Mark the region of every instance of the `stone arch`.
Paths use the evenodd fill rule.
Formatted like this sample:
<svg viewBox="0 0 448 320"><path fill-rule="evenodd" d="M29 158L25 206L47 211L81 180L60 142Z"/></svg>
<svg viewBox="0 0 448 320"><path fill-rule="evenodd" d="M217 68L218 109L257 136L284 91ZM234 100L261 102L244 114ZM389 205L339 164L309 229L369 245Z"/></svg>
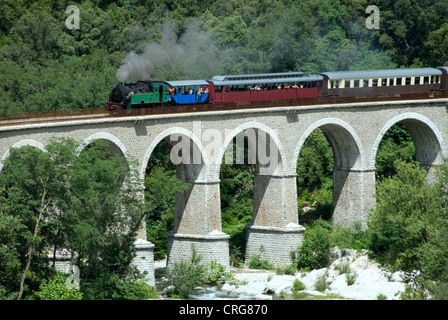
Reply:
<svg viewBox="0 0 448 320"><path fill-rule="evenodd" d="M305 141L308 137L315 129L320 128L326 135L332 145L335 156L335 166L346 169L355 169L362 170L366 168L365 152L360 139L354 129L349 124L342 120L337 118L325 118L315 122L307 128L300 138L295 150L291 167L293 172L295 172L299 155Z"/></svg>
<svg viewBox="0 0 448 320"><path fill-rule="evenodd" d="M24 146L31 146L46 152L46 150L45 145L40 142L33 139L24 139L17 142L10 147L13 148L20 148ZM8 149L6 153L3 156L0 162L0 171L3 169L4 161L8 158L10 153L10 149Z"/></svg>
<svg viewBox="0 0 448 320"><path fill-rule="evenodd" d="M96 140L104 140L108 141L118 148L116 149L119 150L122 156L124 156L128 161L129 159L125 145L115 136L109 133L105 132L98 132L91 135L85 139L84 140L78 147L76 151L78 155L91 143Z"/></svg>
<svg viewBox="0 0 448 320"><path fill-rule="evenodd" d="M429 167L433 164L440 164L443 158L447 156L447 152L442 135L435 124L426 117L418 113L412 112L407 112L396 116L389 120L382 128L376 138L370 155L369 164L370 169L374 170L375 168L376 157L379 145L387 131L394 125L399 122L403 124L410 134L414 142L416 153L416 160L420 162L423 167Z"/></svg>
<svg viewBox="0 0 448 320"><path fill-rule="evenodd" d="M260 130L270 137L273 141L278 151L279 157L279 166L275 173L285 175L287 171L287 167L285 159L285 151L283 146L275 130L260 122L252 121L240 125L229 132L226 132L224 141L221 148L220 152L216 160L216 165L214 175L214 179L219 179L220 169L225 154L228 147L236 136L244 132L245 130L252 129Z"/></svg>
<svg viewBox="0 0 448 320"><path fill-rule="evenodd" d="M292 167L295 172L299 155L305 141L308 137L315 129L320 128L324 133L329 141L333 151L334 157L333 186L332 207L333 205L333 223L338 225L349 226L356 221L360 221L362 225L365 225L366 215L365 205L369 198L367 195L370 191L366 185L366 162L364 149L360 139L355 130L346 122L337 118L325 118L315 122L307 128L300 138L294 153Z"/></svg>
<svg viewBox="0 0 448 320"><path fill-rule="evenodd" d="M145 175L146 167L152 154L154 150L157 146L162 140L167 139L171 136L176 136L185 137L194 143L192 145L193 151L191 155L195 160L202 161L198 165L206 169L200 173L201 178L205 180L209 178L209 163L207 155L204 151L204 147L199 137L198 137L189 130L181 127L173 127L168 129L167 129L157 135L155 139L152 141L145 154L139 171L139 175L140 179L144 179Z"/></svg>

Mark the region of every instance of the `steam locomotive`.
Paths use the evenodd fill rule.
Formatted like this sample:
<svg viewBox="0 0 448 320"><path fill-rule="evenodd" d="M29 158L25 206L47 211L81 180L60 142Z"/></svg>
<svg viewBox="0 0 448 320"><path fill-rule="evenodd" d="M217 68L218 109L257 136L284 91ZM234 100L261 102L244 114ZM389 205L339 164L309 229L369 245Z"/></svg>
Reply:
<svg viewBox="0 0 448 320"><path fill-rule="evenodd" d="M157 81L147 80L123 83L118 83L111 92L105 106L106 110L115 110L148 107L157 107L171 105L211 104L228 103L253 103L267 101L327 97L365 97L438 92L447 90L448 82L448 67L432 68L385 69L377 70L351 71L328 72L309 75L303 72L293 72L237 75L215 76L209 80Z"/></svg>

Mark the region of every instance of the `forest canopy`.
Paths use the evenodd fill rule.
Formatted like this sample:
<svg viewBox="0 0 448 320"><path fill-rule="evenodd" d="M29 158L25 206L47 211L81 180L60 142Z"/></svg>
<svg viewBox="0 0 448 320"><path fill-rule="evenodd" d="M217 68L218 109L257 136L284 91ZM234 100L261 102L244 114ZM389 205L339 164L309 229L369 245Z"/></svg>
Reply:
<svg viewBox="0 0 448 320"><path fill-rule="evenodd" d="M67 2L58 0L7 0L0 2L0 113L4 114L102 107L111 89L120 80L156 79L167 80L209 78L217 74L233 74L265 72L302 71L309 73L329 71L430 66L435 67L448 64L448 24L446 20L448 4L445 0L400 1L380 0L375 2L380 11L380 29L368 29L366 25L368 1L364 0L250 0L244 1L190 0L138 0L118 1L92 0ZM65 12L69 4L79 8L79 29L66 27L74 11ZM130 62L133 57L144 63L143 67ZM127 64L133 64L135 73L124 70Z"/></svg>

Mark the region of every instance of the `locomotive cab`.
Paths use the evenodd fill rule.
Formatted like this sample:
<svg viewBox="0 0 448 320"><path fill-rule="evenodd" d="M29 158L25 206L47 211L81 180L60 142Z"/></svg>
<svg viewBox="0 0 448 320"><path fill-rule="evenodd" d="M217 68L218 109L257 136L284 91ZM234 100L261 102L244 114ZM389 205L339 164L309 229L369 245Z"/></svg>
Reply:
<svg viewBox="0 0 448 320"><path fill-rule="evenodd" d="M147 107L153 107L160 106L167 102L168 102L168 94L166 82L156 81L135 81L137 82L118 83L114 89L111 92L105 106L106 110L118 110L126 108Z"/></svg>

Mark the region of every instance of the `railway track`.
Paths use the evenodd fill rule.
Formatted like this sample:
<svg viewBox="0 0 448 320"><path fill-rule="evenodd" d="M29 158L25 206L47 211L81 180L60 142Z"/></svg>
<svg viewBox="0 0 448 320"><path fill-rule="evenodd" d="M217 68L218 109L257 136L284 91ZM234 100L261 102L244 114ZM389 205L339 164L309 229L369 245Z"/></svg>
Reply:
<svg viewBox="0 0 448 320"><path fill-rule="evenodd" d="M168 106L156 108L138 108L129 110L107 111L103 108L99 108L72 110L67 110L0 116L0 127L69 121L79 120L137 116L156 115L186 113L202 112L225 111L259 108L270 108L290 106L307 106L333 104L370 102L433 99L448 98L448 92L433 92L421 94L405 94L390 96L368 97L326 97L269 101L262 101L233 103L188 105Z"/></svg>

